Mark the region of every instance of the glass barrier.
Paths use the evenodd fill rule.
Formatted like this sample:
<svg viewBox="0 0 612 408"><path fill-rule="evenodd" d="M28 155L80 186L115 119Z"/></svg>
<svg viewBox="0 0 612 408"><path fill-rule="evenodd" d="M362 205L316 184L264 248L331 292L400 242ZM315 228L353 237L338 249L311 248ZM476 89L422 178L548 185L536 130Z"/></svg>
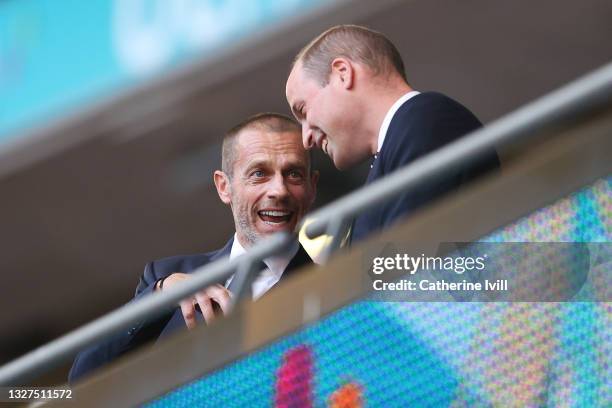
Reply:
<svg viewBox="0 0 612 408"><path fill-rule="evenodd" d="M345 307L309 326L198 380L185 385L149 403L152 407L222 406L226 407L261 406L269 407L310 406L352 407L363 406L609 406L612 401L612 363L612 305L608 302L592 302L592 290L606 286L592 284L595 279L609 280L612 267L610 244L612 240L612 175L529 215L483 238L480 242L560 242L583 243L581 257L586 257L588 270L586 282L569 302L390 302L364 300Z"/></svg>

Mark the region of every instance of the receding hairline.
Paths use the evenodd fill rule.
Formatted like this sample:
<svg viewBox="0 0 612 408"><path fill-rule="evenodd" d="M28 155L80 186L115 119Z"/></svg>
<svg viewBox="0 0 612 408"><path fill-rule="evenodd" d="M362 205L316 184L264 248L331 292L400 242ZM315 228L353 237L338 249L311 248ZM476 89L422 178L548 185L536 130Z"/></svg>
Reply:
<svg viewBox="0 0 612 408"><path fill-rule="evenodd" d="M321 33L300 50L293 60L290 69L291 73L299 66L309 76L317 80L323 85L327 83L331 69L331 62L334 58L343 57L357 63L365 64L376 75L383 73L396 73L407 83L404 64L400 54L396 47L384 34L366 27L357 25L346 24L333 26ZM357 49L356 45L363 45L367 52ZM374 51L371 47L376 44L373 48L379 48ZM337 44L343 42L352 44Z"/></svg>
<svg viewBox="0 0 612 408"><path fill-rule="evenodd" d="M272 112L263 112L249 117L230 129L223 137L222 152L222 171L231 177L233 173L233 169L236 158L236 140L248 130L257 130L263 132L278 134L285 133L296 133L301 143L301 125L291 117L283 114ZM308 163L309 172L312 163L311 154L306 152Z"/></svg>

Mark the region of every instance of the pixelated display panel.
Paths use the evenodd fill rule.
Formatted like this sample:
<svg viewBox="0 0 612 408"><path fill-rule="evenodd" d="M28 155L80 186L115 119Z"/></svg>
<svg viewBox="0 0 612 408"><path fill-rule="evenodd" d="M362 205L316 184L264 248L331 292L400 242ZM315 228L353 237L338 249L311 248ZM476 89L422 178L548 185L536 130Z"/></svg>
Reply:
<svg viewBox="0 0 612 408"><path fill-rule="evenodd" d="M612 406L612 303L580 301L590 287L586 285L573 302L555 303L463 303L457 302L415 303L361 301L345 307L313 325L278 341L220 370L186 385L152 402L150 406L181 407L202 406L221 407L303 407L307 406L354 407L457 406ZM612 241L612 177L608 177L483 238L483 242L581 242L587 244ZM588 279L598 279L612 272L612 259L606 245L596 245L597 252L591 253Z"/></svg>

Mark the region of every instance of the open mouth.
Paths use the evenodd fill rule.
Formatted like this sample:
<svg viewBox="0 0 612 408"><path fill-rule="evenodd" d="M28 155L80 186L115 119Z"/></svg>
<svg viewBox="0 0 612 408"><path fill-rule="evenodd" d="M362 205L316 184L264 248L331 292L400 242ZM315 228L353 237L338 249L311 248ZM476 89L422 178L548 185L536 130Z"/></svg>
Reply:
<svg viewBox="0 0 612 408"><path fill-rule="evenodd" d="M258 215L263 222L270 225L276 225L274 226L281 225L287 223L291 220L293 213L292 211L282 210L261 210L263 211L258 211Z"/></svg>

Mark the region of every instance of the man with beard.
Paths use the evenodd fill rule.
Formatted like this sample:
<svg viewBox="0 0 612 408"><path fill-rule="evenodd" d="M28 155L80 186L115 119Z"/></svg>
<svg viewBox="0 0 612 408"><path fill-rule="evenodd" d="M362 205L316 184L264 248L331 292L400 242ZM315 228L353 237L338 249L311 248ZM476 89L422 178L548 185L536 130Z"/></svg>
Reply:
<svg viewBox="0 0 612 408"><path fill-rule="evenodd" d="M448 97L436 92L418 92L408 84L401 55L391 41L382 34L364 27L352 25L340 25L329 29L313 40L298 53L286 84L286 97L294 115L301 123L305 148L320 148L330 157L337 169L344 170L368 159L373 160L366 184L371 183L429 153L481 127L479 120L465 107ZM401 194L398 198L363 213L355 221L352 234L353 241L363 238L371 232L385 227L424 204L498 166L499 162L495 151L490 151L479 160L457 166L434 183L421 186L416 190Z"/></svg>
<svg viewBox="0 0 612 408"><path fill-rule="evenodd" d="M311 171L310 155L302 146L300 125L287 116L274 113L262 113L249 118L232 129L224 136L222 152L222 170L214 171L214 181L220 200L231 207L236 231L223 248L209 253L165 258L147 264L136 291L135 300L152 293L166 290L184 279L189 279L192 271L204 265L222 258L232 259L244 253L264 238L276 232L293 232L314 201L319 173ZM82 352L77 356L69 376L70 383L117 357L147 342L164 337L182 328L193 328L200 322L210 323L215 317L215 308L225 315L229 310L232 293L230 292L232 277L226 283L211 286L199 291L193 297L180 301L180 308L160 318L141 322L129 330ZM265 259L261 271L254 279L251 289L253 299L259 298L293 270L313 262L298 242L281 255Z"/></svg>

